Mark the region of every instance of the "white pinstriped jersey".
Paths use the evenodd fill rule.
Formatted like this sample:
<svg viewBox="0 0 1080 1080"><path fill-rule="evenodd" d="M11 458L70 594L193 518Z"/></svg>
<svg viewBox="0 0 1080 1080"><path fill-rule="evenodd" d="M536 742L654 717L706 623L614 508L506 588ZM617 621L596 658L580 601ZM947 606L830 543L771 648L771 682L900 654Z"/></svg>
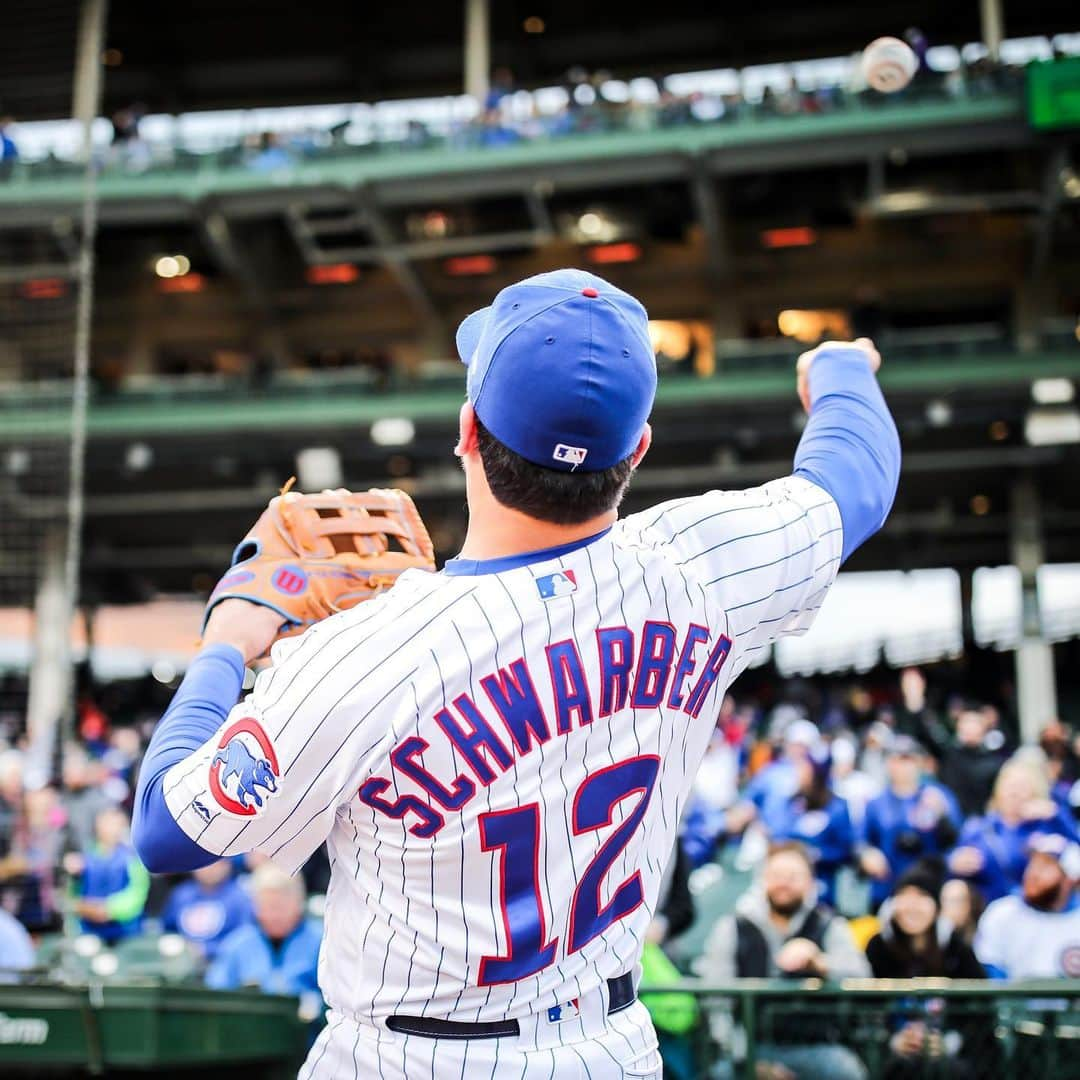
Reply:
<svg viewBox="0 0 1080 1080"><path fill-rule="evenodd" d="M274 647L272 664L210 742L168 772L165 788L170 812L202 848L226 855L258 848L293 871L326 839L332 864L319 977L329 1006L346 1016L378 1022L395 1013L480 1022L548 1010L572 1038L573 1002L608 979L635 968L683 807L727 686L755 655L779 635L806 631L840 565L841 525L833 498L809 481L789 477L758 488L678 500L620 520L609 532L564 554L490 573L407 572L390 592Z"/></svg>

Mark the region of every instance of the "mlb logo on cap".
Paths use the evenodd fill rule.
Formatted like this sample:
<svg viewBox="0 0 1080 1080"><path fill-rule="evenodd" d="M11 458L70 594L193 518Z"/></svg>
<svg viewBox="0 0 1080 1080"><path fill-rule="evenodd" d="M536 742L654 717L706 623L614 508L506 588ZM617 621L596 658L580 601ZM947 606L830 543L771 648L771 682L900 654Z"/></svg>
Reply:
<svg viewBox="0 0 1080 1080"><path fill-rule="evenodd" d="M553 458L557 461L574 465L580 465L584 462L588 452L587 448L571 446L559 443L555 448L553 454Z"/></svg>
<svg viewBox="0 0 1080 1080"><path fill-rule="evenodd" d="M566 570L536 578L536 583L541 599L547 600L567 595L576 591L577 586L575 573L571 570Z"/></svg>

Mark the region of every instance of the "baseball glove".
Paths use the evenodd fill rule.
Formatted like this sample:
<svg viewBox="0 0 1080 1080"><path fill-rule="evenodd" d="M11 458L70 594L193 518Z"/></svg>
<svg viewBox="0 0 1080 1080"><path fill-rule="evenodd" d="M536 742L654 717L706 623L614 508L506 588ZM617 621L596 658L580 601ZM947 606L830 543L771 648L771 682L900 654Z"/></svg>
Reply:
<svg viewBox="0 0 1080 1080"><path fill-rule="evenodd" d="M290 480L234 551L231 566L210 595L202 628L216 605L227 598L240 598L272 608L282 616L283 624L275 640L300 634L317 621L363 602L390 588L403 571L413 568L434 570L433 546L426 529L410 497L401 490L377 489L356 493L341 488L308 495L292 491Z"/></svg>

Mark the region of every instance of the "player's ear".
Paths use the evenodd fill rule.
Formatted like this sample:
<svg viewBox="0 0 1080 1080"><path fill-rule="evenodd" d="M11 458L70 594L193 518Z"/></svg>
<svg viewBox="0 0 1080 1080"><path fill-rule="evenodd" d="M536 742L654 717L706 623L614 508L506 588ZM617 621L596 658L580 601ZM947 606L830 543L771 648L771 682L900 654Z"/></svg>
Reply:
<svg viewBox="0 0 1080 1080"><path fill-rule="evenodd" d="M633 466L635 469L639 465L651 446L652 438L652 431L650 423L646 422L639 442L633 456Z"/></svg>
<svg viewBox="0 0 1080 1080"><path fill-rule="evenodd" d="M462 406L459 415L459 440L454 449L455 456L463 457L469 453L478 450L476 423L476 416L471 402L465 401Z"/></svg>

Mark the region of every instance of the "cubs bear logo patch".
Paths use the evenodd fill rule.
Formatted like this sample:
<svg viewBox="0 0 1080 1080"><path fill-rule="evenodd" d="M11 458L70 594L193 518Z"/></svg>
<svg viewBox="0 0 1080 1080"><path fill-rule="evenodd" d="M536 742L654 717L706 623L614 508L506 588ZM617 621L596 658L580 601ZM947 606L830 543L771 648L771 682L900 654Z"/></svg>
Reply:
<svg viewBox="0 0 1080 1080"><path fill-rule="evenodd" d="M250 817L257 815L267 800L279 791L280 770L275 750L268 736L254 717L245 717L228 726L223 733L209 767L209 790L216 803L226 811L237 816Z"/></svg>

